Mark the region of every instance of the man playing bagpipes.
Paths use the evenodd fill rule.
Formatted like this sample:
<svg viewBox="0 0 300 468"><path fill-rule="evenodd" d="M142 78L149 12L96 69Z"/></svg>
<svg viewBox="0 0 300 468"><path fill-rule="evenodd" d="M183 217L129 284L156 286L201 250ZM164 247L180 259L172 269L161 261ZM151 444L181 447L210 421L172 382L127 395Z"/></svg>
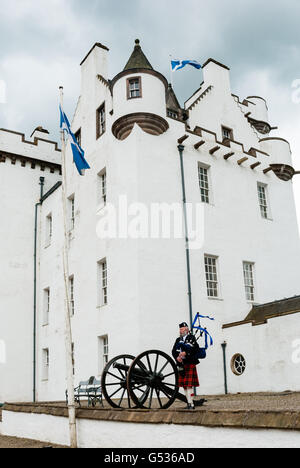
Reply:
<svg viewBox="0 0 300 468"><path fill-rule="evenodd" d="M182 322L179 326L180 337L176 339L172 352L172 354L177 364L179 375L178 386L184 389L185 394L188 404L185 409L194 410L195 406L193 400L193 396L194 388L200 387L196 367L199 363L199 359L204 359L206 356L206 351L208 347L208 343L207 339L209 335L211 340L210 345L212 345L213 341L206 329L202 328L200 322L200 318L206 318L212 319L208 317L204 317L199 314L197 314L192 326L192 329L196 329L200 334L200 338L205 333L205 348L200 348L195 335L190 331L187 322ZM198 326L196 325L197 319L199 322Z"/></svg>

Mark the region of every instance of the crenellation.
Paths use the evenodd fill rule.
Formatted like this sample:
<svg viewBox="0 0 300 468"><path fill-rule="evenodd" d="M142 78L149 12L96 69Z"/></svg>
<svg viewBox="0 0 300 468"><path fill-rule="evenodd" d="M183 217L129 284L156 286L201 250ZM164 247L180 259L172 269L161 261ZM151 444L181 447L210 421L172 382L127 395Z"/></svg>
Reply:
<svg viewBox="0 0 300 468"><path fill-rule="evenodd" d="M31 157L7 152L0 150L0 163L11 162L12 165L16 165L17 161L19 161L21 166L25 168L29 167L33 169L39 168L43 173L47 167L51 174L57 173L61 176L61 164L54 163L50 161L45 161L41 159L31 158Z"/></svg>

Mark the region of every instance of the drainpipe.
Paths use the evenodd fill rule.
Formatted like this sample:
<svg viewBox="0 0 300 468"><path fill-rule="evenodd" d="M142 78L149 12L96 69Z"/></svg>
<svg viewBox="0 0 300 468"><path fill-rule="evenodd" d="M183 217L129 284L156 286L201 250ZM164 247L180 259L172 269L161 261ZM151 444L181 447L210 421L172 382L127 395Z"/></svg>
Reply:
<svg viewBox="0 0 300 468"><path fill-rule="evenodd" d="M188 224L187 220L186 199L185 176L184 168L183 155L185 147L180 143L178 147L180 157L181 175L182 188L183 198L183 210L184 214L185 232L186 257L187 275L188 289L189 309L190 325L190 329L192 329L193 321L192 294L191 283L190 255L189 241ZM197 396L197 388L194 387L194 395Z"/></svg>
<svg viewBox="0 0 300 468"><path fill-rule="evenodd" d="M224 343L221 344L223 351L223 357L224 375L224 381L225 393L227 396L228 392L227 377L226 360L226 351L227 343L225 340Z"/></svg>
<svg viewBox="0 0 300 468"><path fill-rule="evenodd" d="M182 186L183 200L183 206L184 216L185 230L186 252L187 277L188 285L189 310L190 322L190 327L192 327L193 321L192 297L191 282L190 258L189 240L188 229L187 217L186 202L185 176L184 169L183 156L184 146L180 144L178 147L180 157L181 175Z"/></svg>
<svg viewBox="0 0 300 468"><path fill-rule="evenodd" d="M44 190L44 184L45 178L40 176L40 201L35 204L35 214L34 237L34 290L33 323L33 402L36 402L36 341L37 315L36 311L37 305L37 227L38 211L38 207L42 205L43 194Z"/></svg>
<svg viewBox="0 0 300 468"><path fill-rule="evenodd" d="M45 200L54 192L60 187L62 183L58 181L44 196L44 184L45 178L40 176L40 200L35 206L35 215L34 238L34 290L33 325L33 402L36 402L36 348L37 324L37 241L38 207L42 205Z"/></svg>

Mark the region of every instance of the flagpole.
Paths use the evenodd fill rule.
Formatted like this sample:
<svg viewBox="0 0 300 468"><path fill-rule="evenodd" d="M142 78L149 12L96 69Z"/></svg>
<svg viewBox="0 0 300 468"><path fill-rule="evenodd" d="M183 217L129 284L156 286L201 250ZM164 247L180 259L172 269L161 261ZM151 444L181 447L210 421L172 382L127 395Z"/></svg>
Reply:
<svg viewBox="0 0 300 468"><path fill-rule="evenodd" d="M66 182L66 159L65 155L66 151L66 145L65 141L64 130L61 128L62 172L62 198L63 212L64 234L64 244L62 252L63 263L65 300L64 299L65 319L65 342L66 364L67 381L68 403L69 428L70 436L70 444L71 448L77 448L76 414L74 392L73 366L72 357L72 338L71 319L70 308L69 285L68 245L67 213ZM63 87L60 87L60 101L61 109L63 109Z"/></svg>
<svg viewBox="0 0 300 468"><path fill-rule="evenodd" d="M170 80L172 88L173 90L173 76L172 61L172 55L170 55Z"/></svg>

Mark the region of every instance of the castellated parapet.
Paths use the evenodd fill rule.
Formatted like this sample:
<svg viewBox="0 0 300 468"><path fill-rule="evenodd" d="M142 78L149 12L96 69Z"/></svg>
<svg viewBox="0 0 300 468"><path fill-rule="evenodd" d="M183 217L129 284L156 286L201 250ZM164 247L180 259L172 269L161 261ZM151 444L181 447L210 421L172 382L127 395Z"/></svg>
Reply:
<svg viewBox="0 0 300 468"><path fill-rule="evenodd" d="M44 172L47 168L52 173L56 172L61 173L61 152L56 142L50 140L49 136L49 132L41 127L37 127L32 134L30 140L26 140L25 134L5 129L0 129L0 163L6 163L10 162L13 166L19 161L22 167L29 167L32 169L39 169Z"/></svg>

